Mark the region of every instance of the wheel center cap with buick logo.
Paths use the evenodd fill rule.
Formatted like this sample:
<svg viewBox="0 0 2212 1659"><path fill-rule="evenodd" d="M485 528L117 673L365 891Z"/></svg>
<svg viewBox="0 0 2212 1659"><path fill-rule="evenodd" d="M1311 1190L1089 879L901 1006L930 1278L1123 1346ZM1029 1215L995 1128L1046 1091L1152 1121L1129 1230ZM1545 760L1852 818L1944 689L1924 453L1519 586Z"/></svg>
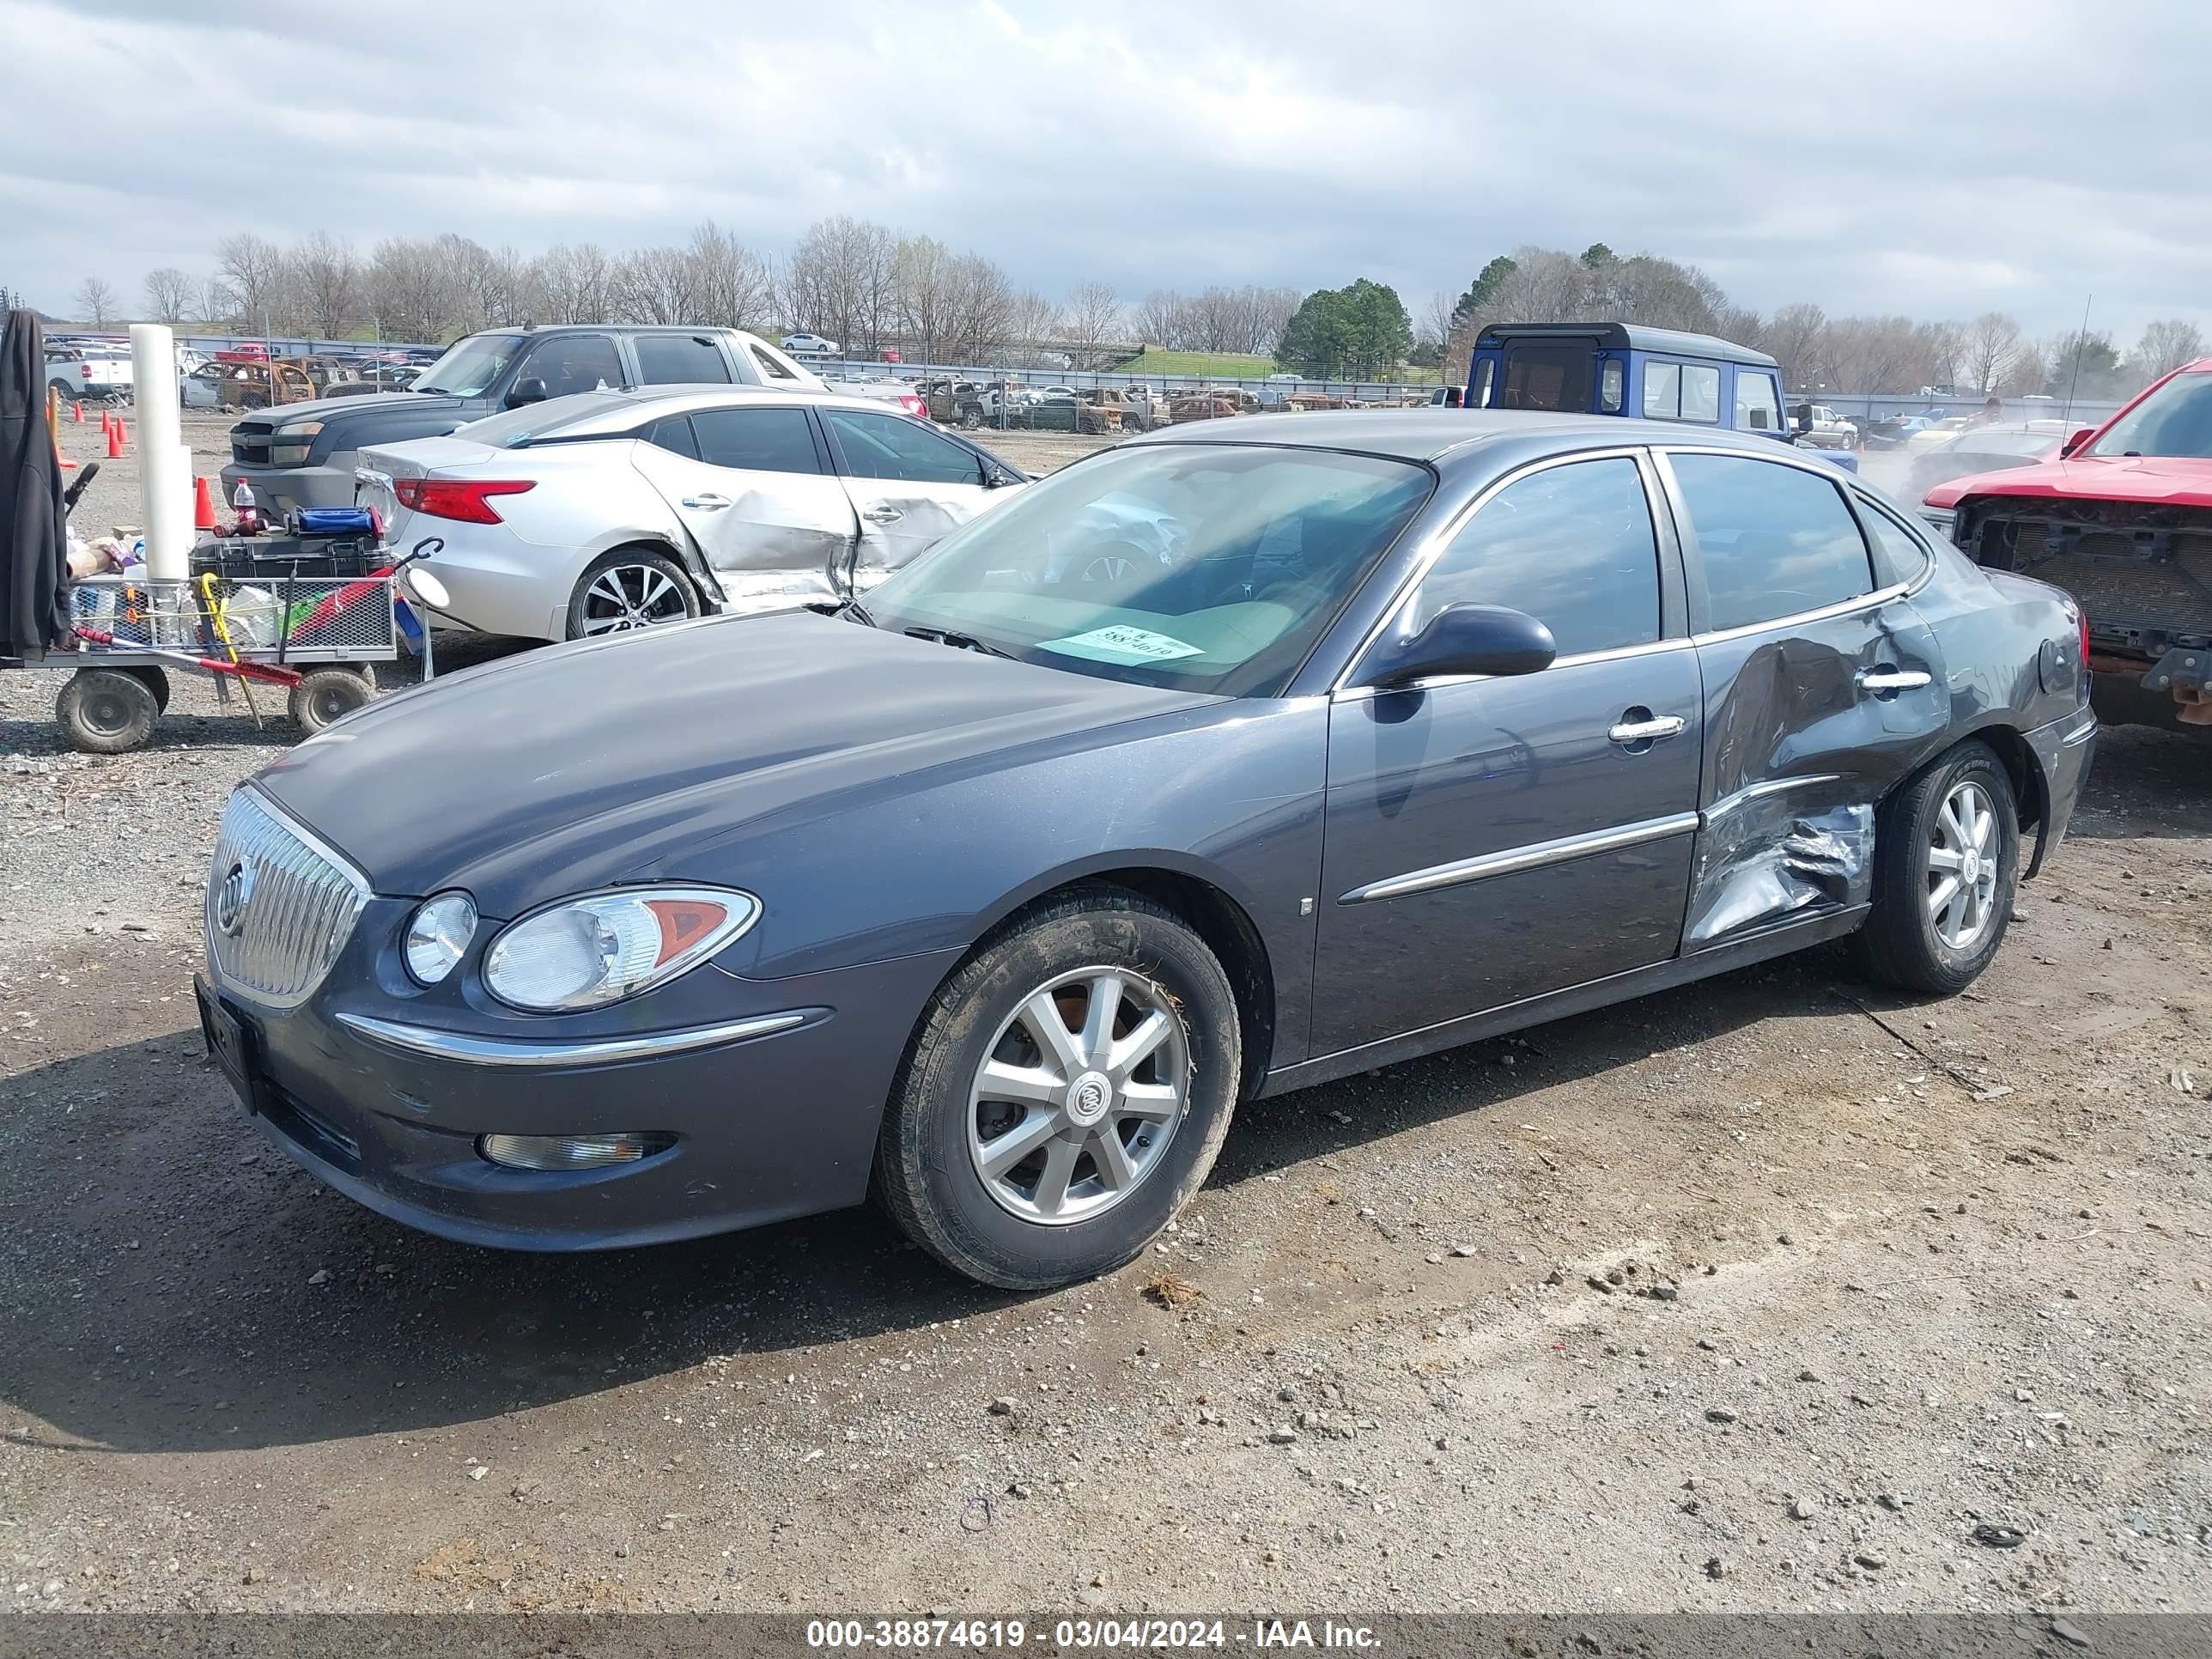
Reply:
<svg viewBox="0 0 2212 1659"><path fill-rule="evenodd" d="M250 859L240 859L231 866L216 896L212 918L216 929L225 937L236 937L242 929L256 879L256 868Z"/></svg>
<svg viewBox="0 0 2212 1659"><path fill-rule="evenodd" d="M1113 1097L1112 1085L1103 1074L1089 1071L1079 1077L1069 1093L1066 1109L1071 1121L1079 1126L1090 1126L1103 1118Z"/></svg>

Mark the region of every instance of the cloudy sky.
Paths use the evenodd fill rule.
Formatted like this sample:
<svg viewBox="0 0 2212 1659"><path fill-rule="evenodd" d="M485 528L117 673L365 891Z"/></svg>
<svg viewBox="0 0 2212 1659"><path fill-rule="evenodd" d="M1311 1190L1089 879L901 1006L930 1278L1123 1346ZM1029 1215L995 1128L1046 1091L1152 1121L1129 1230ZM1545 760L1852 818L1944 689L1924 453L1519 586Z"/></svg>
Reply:
<svg viewBox="0 0 2212 1659"><path fill-rule="evenodd" d="M2094 291L2094 322L2128 346L2150 318L2179 314L2212 330L2212 125L2203 113L2203 66L2212 60L2212 8L2197 0L1750 0L1547 3L1542 0L934 0L699 3L699 0L375 0L341 6L249 0L0 0L0 282L59 313L87 276L106 276L135 305L148 268L208 271L218 238L244 228L280 239L325 228L365 249L381 235L457 230L493 246L594 239L613 248L674 238L711 216L766 253L781 252L811 220L842 210L984 252L1050 296L1097 276L1127 294L1220 282L1335 286L1362 274L1395 283L1417 316L1431 290L1462 288L1490 255L1524 243L1657 252L1702 264L1741 303L1945 318L2005 308L2038 335L2073 326Z"/></svg>

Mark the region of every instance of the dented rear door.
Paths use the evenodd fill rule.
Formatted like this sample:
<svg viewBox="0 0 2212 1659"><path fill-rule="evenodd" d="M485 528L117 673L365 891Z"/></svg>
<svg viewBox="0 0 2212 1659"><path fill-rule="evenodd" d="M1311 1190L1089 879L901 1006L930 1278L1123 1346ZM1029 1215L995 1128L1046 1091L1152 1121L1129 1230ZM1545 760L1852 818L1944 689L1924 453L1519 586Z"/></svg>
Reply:
<svg viewBox="0 0 2212 1659"><path fill-rule="evenodd" d="M1700 817L1681 947L1686 955L1811 915L1861 905L1870 899L1876 804L1916 764L1949 722L1949 697L1937 641L1869 544L1864 526L1839 483L1816 464L1681 447L1661 457L1667 494L1681 536L1704 696Z"/></svg>

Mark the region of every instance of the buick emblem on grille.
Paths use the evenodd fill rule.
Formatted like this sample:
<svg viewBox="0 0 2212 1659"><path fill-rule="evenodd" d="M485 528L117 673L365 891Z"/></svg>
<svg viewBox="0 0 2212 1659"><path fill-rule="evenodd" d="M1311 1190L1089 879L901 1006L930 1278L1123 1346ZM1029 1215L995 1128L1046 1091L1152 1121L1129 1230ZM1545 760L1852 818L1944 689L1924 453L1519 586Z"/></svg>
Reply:
<svg viewBox="0 0 2212 1659"><path fill-rule="evenodd" d="M252 860L241 858L232 865L216 895L212 919L216 930L224 936L234 938L241 932L257 877Z"/></svg>

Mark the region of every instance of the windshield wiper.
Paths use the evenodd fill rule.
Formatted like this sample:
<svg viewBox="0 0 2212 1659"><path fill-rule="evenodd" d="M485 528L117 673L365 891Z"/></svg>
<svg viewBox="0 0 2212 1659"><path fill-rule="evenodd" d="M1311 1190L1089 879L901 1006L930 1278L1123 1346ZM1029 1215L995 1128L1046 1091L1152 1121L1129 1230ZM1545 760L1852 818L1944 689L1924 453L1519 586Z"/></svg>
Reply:
<svg viewBox="0 0 2212 1659"><path fill-rule="evenodd" d="M940 643L951 647L1012 660L1018 660L1012 653L969 635L955 631L915 627L902 630L910 636Z"/></svg>

